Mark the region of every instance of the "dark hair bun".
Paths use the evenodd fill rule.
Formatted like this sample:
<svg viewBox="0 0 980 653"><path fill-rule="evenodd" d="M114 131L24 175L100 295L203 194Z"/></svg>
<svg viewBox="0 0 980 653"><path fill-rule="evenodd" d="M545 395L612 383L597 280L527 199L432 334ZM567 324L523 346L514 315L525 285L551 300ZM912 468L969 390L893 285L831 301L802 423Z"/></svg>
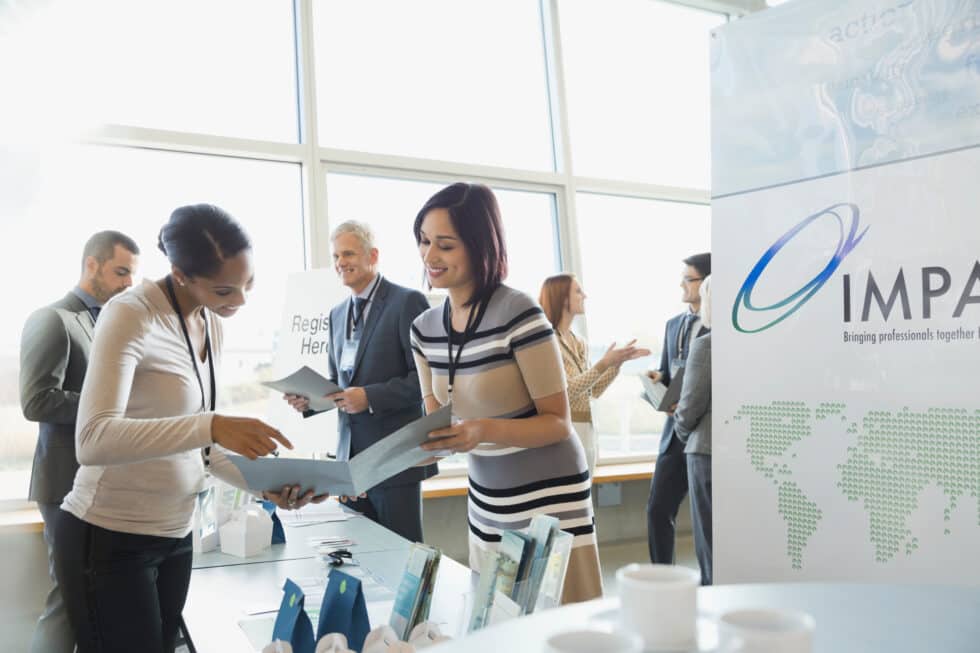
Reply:
<svg viewBox="0 0 980 653"><path fill-rule="evenodd" d="M158 240L158 246L172 264L189 277L213 277L221 268L224 261L251 247L250 239L236 220L221 208L208 204L198 204L180 207L173 211L167 223L161 228Z"/></svg>
<svg viewBox="0 0 980 653"><path fill-rule="evenodd" d="M161 228L158 234L158 241L157 246L160 251L165 255L167 255L167 250L163 240L163 228Z"/></svg>

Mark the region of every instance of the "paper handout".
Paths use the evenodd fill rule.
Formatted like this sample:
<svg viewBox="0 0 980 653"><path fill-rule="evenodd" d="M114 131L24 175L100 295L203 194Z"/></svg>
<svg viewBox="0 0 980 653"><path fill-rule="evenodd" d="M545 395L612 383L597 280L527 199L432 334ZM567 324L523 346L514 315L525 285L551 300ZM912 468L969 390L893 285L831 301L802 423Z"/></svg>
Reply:
<svg viewBox="0 0 980 653"><path fill-rule="evenodd" d="M287 394L292 394L307 397L311 409L317 411L327 411L335 408L335 403L324 396L344 391L341 387L306 365L280 380L261 382L266 386Z"/></svg>
<svg viewBox="0 0 980 653"><path fill-rule="evenodd" d="M420 445L429 441L429 432L450 426L451 420L451 404L436 412L409 423L353 457L350 461L293 459L287 458L260 458L252 461L242 456L228 455L228 459L242 472L249 490L278 492L284 485L300 485L303 491L313 489L316 495L324 494L356 496L400 472L433 457L433 453L421 449Z"/></svg>
<svg viewBox="0 0 980 653"><path fill-rule="evenodd" d="M644 390L643 397L657 411L665 412L671 409L671 407L679 401L683 378L684 368L679 368L674 374L669 387L660 382L654 382L645 372L639 375Z"/></svg>

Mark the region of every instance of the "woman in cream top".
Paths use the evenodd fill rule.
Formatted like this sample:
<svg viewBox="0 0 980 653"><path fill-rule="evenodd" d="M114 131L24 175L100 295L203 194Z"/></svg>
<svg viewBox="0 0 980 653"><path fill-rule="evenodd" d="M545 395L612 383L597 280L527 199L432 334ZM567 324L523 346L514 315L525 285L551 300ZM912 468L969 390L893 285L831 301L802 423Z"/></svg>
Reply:
<svg viewBox="0 0 980 653"><path fill-rule="evenodd" d="M54 542L56 570L79 653L118 651L172 651L189 582L192 556L191 521L196 498L205 485L205 470L243 489L245 481L225 456L225 449L253 458L275 451L278 443L292 447L278 431L256 419L225 417L214 412L217 381L213 376L220 365L223 338L219 317L231 317L243 303L253 280L251 244L239 225L221 209L206 204L178 208L161 231L160 247L172 262L172 274L158 281L148 281L109 302L100 314L81 396L76 429L76 451L81 466L59 515ZM272 497L282 508L303 506L313 497L298 498L294 487Z"/></svg>
<svg viewBox="0 0 980 653"><path fill-rule="evenodd" d="M577 279L569 272L546 278L541 290L539 302L557 335L568 386L568 394L573 424L585 450L590 472L594 475L598 452L591 412L591 399L600 397L618 375L621 366L624 362L649 355L650 350L634 347L635 340L622 347L617 348L614 342L595 365L589 365L588 345L570 329L575 316L585 314L584 302L587 297Z"/></svg>

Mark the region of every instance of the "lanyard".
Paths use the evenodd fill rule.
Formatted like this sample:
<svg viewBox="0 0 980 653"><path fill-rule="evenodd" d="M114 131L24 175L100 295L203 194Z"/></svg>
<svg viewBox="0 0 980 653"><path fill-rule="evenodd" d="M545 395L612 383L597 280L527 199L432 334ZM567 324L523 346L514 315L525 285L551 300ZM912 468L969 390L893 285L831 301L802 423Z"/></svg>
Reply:
<svg viewBox="0 0 980 653"><path fill-rule="evenodd" d="M691 313L694 317L688 318L686 315L684 322L679 330L677 346L679 359L686 359L686 354L689 347L690 339L694 324L700 317L696 314Z"/></svg>
<svg viewBox="0 0 980 653"><path fill-rule="evenodd" d="M452 349L452 336L453 332L451 320L451 312L450 299L447 298L444 305L443 318L447 336L447 342L448 358L447 362L448 378L448 397L451 404L455 376L464 346L475 334L483 318L489 303L489 298L470 310L470 312L454 359Z"/></svg>
<svg viewBox="0 0 980 653"><path fill-rule="evenodd" d="M197 359L182 312L177 301L171 277L167 275L166 284L169 296L174 309L180 321L181 328L187 345L194 371L198 381L202 399L202 408L207 409L203 384L197 363ZM216 387L214 368L210 336L207 322L206 313L202 310L202 317L204 321L205 341L205 348L209 366L211 399L210 406L211 411L215 411Z"/></svg>
<svg viewBox="0 0 980 653"><path fill-rule="evenodd" d="M379 274L370 292L367 296L363 306L360 312L357 316L353 316L353 310L356 299L352 297L348 307L347 320L347 340L351 340L352 332L358 328L377 289L382 279L381 275Z"/></svg>

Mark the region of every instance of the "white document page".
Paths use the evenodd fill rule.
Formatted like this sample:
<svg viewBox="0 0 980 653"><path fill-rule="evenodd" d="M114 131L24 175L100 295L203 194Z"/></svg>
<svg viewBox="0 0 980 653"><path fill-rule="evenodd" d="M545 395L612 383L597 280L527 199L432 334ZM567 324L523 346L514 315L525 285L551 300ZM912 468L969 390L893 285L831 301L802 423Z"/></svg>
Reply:
<svg viewBox="0 0 980 653"><path fill-rule="evenodd" d="M325 398L326 395L344 391L341 387L307 366L304 366L291 374L279 380L265 382L261 384L284 393L302 396L309 399L310 408L317 411L333 410L336 406L333 402Z"/></svg>

